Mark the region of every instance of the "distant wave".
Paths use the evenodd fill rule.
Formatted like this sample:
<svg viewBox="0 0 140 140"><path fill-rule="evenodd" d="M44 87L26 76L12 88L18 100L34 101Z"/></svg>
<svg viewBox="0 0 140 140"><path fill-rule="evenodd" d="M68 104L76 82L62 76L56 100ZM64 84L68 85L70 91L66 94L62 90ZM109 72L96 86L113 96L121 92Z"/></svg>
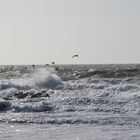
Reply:
<svg viewBox="0 0 140 140"><path fill-rule="evenodd" d="M129 77L140 76L140 69L138 68L139 69L135 68L129 68L121 69L117 68L119 69L94 69L80 70L82 69L75 71L71 71L66 69L66 72L64 69L63 71L65 74L65 76L61 71L60 69L58 72L59 74L60 72L60 76L61 76L63 80L72 80L84 78L94 77L98 78L96 77L101 78L125 78ZM65 73L69 73L67 74Z"/></svg>

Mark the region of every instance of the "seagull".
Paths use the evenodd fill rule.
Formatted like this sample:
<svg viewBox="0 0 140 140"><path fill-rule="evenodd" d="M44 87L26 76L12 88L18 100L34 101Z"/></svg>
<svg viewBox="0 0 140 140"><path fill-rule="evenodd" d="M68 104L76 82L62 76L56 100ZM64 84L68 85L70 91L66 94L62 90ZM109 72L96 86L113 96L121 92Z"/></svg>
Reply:
<svg viewBox="0 0 140 140"><path fill-rule="evenodd" d="M78 57L78 54L74 55L73 54L72 58L77 57Z"/></svg>
<svg viewBox="0 0 140 140"><path fill-rule="evenodd" d="M53 66L55 63L56 62L52 62Z"/></svg>

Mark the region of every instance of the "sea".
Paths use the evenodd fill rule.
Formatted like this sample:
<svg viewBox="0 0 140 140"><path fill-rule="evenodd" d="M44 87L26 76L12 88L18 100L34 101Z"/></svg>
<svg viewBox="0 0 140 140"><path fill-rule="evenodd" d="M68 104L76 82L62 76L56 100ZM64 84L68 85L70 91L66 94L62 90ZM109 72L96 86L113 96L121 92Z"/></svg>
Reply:
<svg viewBox="0 0 140 140"><path fill-rule="evenodd" d="M140 140L140 64L129 64L83 65L57 65L8 65L0 66L0 140L104 140Z"/></svg>

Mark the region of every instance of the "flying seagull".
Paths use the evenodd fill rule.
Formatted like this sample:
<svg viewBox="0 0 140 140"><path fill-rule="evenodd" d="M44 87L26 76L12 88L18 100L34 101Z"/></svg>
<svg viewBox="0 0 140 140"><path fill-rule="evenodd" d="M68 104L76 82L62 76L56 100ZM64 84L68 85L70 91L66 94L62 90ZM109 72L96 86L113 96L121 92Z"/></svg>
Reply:
<svg viewBox="0 0 140 140"><path fill-rule="evenodd" d="M56 62L52 62L53 66L55 63Z"/></svg>
<svg viewBox="0 0 140 140"><path fill-rule="evenodd" d="M77 57L78 57L78 54L74 55L73 54L72 58Z"/></svg>

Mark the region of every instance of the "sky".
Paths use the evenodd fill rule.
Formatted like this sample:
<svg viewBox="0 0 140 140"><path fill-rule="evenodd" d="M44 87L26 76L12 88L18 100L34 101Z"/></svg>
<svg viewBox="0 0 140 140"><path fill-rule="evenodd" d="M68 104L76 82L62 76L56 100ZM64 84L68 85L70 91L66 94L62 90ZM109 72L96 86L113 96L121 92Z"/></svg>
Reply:
<svg viewBox="0 0 140 140"><path fill-rule="evenodd" d="M11 64L50 64L53 60L57 64L98 64L133 63L140 63L140 0L0 0L0 64L4 65ZM78 54L80 57L71 59L74 54Z"/></svg>

